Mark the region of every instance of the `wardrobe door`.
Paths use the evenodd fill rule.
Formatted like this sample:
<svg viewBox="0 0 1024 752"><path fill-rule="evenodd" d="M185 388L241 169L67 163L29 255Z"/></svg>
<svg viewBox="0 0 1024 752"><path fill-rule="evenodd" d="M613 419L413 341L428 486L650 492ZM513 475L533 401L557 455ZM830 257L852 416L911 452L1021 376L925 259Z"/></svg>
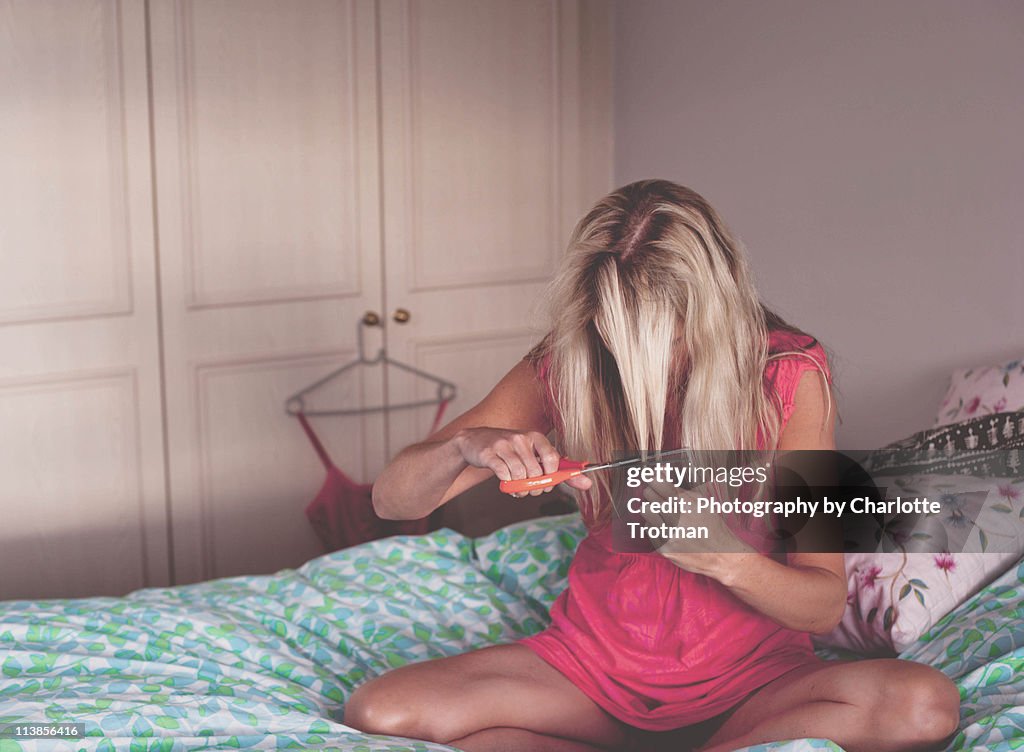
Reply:
<svg viewBox="0 0 1024 752"><path fill-rule="evenodd" d="M473 0L383 0L381 7L383 178L388 346L392 355L457 383L459 393L448 415L455 415L476 404L543 334L535 305L555 269L573 226L587 208L611 187L611 140L608 5L570 0L529 0L484 3ZM388 446L391 454L427 434L433 414L430 407L391 415ZM388 376L388 397L394 402L431 397L434 386L394 373ZM485 513L476 501L469 513L510 520L494 508ZM480 531L468 519L461 522L453 523L472 532Z"/></svg>
<svg viewBox="0 0 1024 752"><path fill-rule="evenodd" d="M155 152L174 565L177 582L294 567L324 551L302 511L323 482L324 471L296 420L285 412L286 397L355 355L355 327L367 309L381 310L375 7L367 0L153 0L151 16ZM312 420L338 465L359 480L381 465L381 415ZM350 373L309 400L309 407L353 407L380 401L380 375L371 370ZM367 348L380 347L379 330L370 329Z"/></svg>
<svg viewBox="0 0 1024 752"><path fill-rule="evenodd" d="M123 594L140 586L167 584L168 574L147 99L144 8L141 0L6 0L0 3L0 137L4 145L0 178L0 454L0 599Z"/></svg>

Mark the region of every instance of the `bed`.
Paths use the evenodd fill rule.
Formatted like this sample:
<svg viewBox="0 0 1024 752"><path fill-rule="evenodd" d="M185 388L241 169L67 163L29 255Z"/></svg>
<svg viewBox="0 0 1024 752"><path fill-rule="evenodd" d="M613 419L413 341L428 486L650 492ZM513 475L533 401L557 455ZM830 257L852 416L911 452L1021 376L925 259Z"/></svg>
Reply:
<svg viewBox="0 0 1024 752"><path fill-rule="evenodd" d="M445 746L398 738L363 735L341 724L344 702L356 685L395 666L510 640L543 629L550 604L565 585L569 561L585 531L577 513L519 523L474 540L444 528L424 536L397 536L317 558L299 568L265 576L234 577L189 586L140 590L123 598L0 602L0 722L82 722L85 736L74 742L0 740L0 752L35 749L63 749L154 751L249 749L450 750ZM962 729L949 749L1009 750L1024 747L1024 566L1020 560L987 587L945 617L901 656L936 666L956 681L962 696ZM827 740L805 739L750 748L760 750L840 749Z"/></svg>

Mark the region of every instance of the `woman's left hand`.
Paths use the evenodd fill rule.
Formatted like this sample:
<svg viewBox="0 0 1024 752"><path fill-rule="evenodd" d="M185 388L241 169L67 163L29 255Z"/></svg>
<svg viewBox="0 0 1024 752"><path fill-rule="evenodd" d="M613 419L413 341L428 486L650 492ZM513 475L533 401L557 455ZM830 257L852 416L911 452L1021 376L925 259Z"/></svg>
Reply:
<svg viewBox="0 0 1024 752"><path fill-rule="evenodd" d="M672 496L690 501L692 511L677 516L644 511L643 516L649 526L658 527L664 524L670 527L701 527L707 529L707 538L671 538L659 542L658 552L681 568L694 573L704 575L725 583L732 581L742 570L751 564L751 557L760 558L760 554L734 534L723 515L707 512L696 512L696 498L711 496L714 492L710 486L701 486L690 489L682 489L670 483L649 483L643 490L643 499L649 502L662 502Z"/></svg>

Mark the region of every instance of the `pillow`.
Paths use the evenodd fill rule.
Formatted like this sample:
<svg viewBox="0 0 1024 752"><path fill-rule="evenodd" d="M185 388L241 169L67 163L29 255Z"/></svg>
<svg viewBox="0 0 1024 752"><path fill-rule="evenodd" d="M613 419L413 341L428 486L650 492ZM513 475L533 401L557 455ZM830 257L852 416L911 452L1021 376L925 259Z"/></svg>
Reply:
<svg viewBox="0 0 1024 752"><path fill-rule="evenodd" d="M914 530L905 530L908 550L845 554L848 583L847 608L839 625L831 633L813 638L821 646L838 647L873 655L899 653L910 647L925 631L1020 559L1024 542L1024 481L992 480L956 475L901 476L875 479L879 486L889 486L888 496L926 496L943 504L941 519L922 517ZM936 533L942 535L944 545L935 541ZM914 551L914 541L922 544Z"/></svg>
<svg viewBox="0 0 1024 752"><path fill-rule="evenodd" d="M934 426L947 425L971 418L1000 412L1024 410L1024 358L998 366L978 367L953 371L947 392L940 405Z"/></svg>
<svg viewBox="0 0 1024 752"><path fill-rule="evenodd" d="M844 648L868 655L891 655L905 651L939 620L1007 570L1019 557L1003 554L958 553L954 554L895 553L849 555L846 560L849 592L846 611L839 625L827 635L813 637L819 646Z"/></svg>
<svg viewBox="0 0 1024 752"><path fill-rule="evenodd" d="M1024 475L1024 412L1004 412L980 416L957 423L927 429L868 453L862 461L863 467L873 475L885 476L917 473L966 475L981 478L1018 478Z"/></svg>

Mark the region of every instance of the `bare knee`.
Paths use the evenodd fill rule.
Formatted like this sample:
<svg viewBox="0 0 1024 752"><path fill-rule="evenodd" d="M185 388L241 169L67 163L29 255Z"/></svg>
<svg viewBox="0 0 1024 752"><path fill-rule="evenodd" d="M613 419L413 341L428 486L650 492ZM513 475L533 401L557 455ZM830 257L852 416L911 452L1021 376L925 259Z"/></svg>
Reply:
<svg viewBox="0 0 1024 752"><path fill-rule="evenodd" d="M401 725L405 720L401 711L401 707L390 701L387 694L379 689L380 677L361 685L355 689L344 707L343 723L366 733L389 734L392 728Z"/></svg>
<svg viewBox="0 0 1024 752"><path fill-rule="evenodd" d="M921 665L912 665L895 672L886 682L884 691L880 692L875 712L888 720L887 725L894 738L905 739L906 749L925 749L946 739L959 728L960 694L951 680L936 669Z"/></svg>
<svg viewBox="0 0 1024 752"><path fill-rule="evenodd" d="M951 680L939 671L933 669L929 678L919 680L911 692L912 696L908 704L910 711L908 721L914 733L923 744L931 744L941 741L958 730L960 717L960 699L959 692Z"/></svg>
<svg viewBox="0 0 1024 752"><path fill-rule="evenodd" d="M365 733L399 736L441 743L450 741L459 730L452 722L451 714L445 710L452 705L440 701L436 694L425 693L413 682L406 681L402 670L396 670L361 685L353 692L345 706L343 723Z"/></svg>
<svg viewBox="0 0 1024 752"><path fill-rule="evenodd" d="M414 698L405 696L400 687L388 686L395 683L386 675L372 680L359 686L350 697L344 708L343 723L365 733L424 738L416 735L420 730L419 716Z"/></svg>

